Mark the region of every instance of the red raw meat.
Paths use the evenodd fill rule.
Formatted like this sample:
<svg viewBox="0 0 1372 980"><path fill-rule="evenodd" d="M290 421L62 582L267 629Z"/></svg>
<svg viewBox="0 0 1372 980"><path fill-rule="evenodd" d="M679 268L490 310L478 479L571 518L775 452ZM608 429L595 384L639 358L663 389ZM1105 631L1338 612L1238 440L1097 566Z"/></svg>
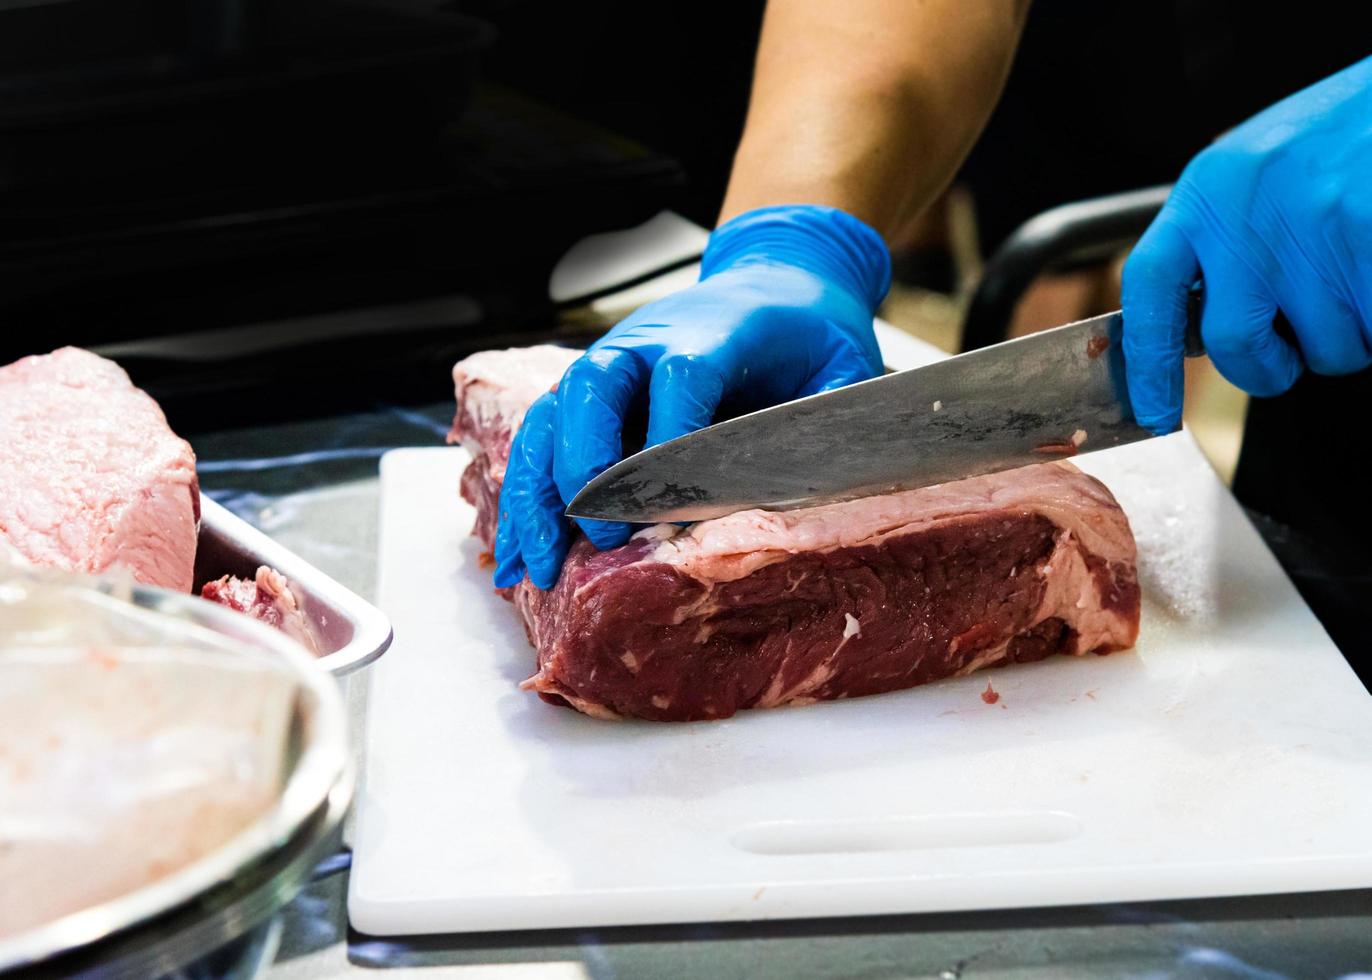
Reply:
<svg viewBox="0 0 1372 980"><path fill-rule="evenodd" d="M1126 517L1105 486L1063 461L948 484L782 513L747 511L684 528L663 524L640 531L623 547L601 552L578 536L555 588L540 592L527 580L504 593L514 602L537 654L537 672L523 685L550 700L602 718L635 717L669 721L725 718L744 708L802 704L892 691L988 667L1064 654L1107 653L1134 645L1140 613L1134 542ZM542 347L477 354L454 367L458 408L453 433L474 456L462 479L462 495L478 509L475 533L492 548L498 499L512 436L532 399L552 386L577 352Z"/></svg>
<svg viewBox="0 0 1372 980"><path fill-rule="evenodd" d="M317 656L320 652L320 641L313 626L301 610L299 601L286 578L273 568L261 565L251 581L227 575L205 584L201 590L201 597L228 607L274 627L295 639L311 653Z"/></svg>

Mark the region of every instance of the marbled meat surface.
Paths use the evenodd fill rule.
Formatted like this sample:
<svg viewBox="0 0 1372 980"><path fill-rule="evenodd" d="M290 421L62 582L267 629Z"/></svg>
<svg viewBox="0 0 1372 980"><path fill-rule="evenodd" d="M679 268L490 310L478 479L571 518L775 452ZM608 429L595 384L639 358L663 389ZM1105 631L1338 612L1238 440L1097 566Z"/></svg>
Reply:
<svg viewBox="0 0 1372 980"><path fill-rule="evenodd" d="M546 699L601 718L635 717L665 721L720 719L746 708L779 707L882 693L1004 664L1128 649L1137 637L1140 608L1134 539L1125 515L1105 485L1063 461L938 486L779 513L750 510L683 528L663 524L641 530L622 547L602 552L578 535L555 588L540 592L527 579L503 593L515 605L537 654L536 672L523 685ZM551 347L480 352L454 367L457 409L451 441L460 441L473 455L460 483L462 495L478 510L474 533L491 549L511 439L531 401L554 386L577 352Z"/></svg>

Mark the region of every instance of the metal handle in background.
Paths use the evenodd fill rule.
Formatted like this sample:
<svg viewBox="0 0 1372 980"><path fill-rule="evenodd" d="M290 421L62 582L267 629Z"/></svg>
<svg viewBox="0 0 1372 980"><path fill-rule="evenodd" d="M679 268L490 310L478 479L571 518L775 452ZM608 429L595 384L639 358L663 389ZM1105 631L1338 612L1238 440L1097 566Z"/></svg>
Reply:
<svg viewBox="0 0 1372 980"><path fill-rule="evenodd" d="M1035 216L1018 228L987 263L963 322L962 351L974 350L1004 340L1018 300L1040 274L1067 262L1106 256L1135 242L1162 207L1172 188L1169 184L1065 204Z"/></svg>

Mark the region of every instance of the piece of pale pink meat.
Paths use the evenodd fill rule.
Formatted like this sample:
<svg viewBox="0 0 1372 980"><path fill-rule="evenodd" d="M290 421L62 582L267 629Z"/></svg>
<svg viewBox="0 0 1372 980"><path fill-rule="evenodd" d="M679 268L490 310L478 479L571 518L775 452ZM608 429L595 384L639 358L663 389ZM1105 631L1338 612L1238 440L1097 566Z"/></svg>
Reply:
<svg viewBox="0 0 1372 980"><path fill-rule="evenodd" d="M191 590L199 519L199 494L193 449L171 431L157 402L133 385L121 367L86 350L65 347L46 355L27 357L0 368L0 539L27 561L85 573L102 573L117 566L125 568L138 582L184 591Z"/></svg>
<svg viewBox="0 0 1372 980"><path fill-rule="evenodd" d="M1141 611L1134 540L1126 517L1104 484L1061 461L943 485L781 513L751 510L684 528L663 524L640 531L623 547L600 552L578 535L555 588L543 593L526 580L504 594L515 604L537 656L537 670L524 687L593 716L679 720L726 718L740 709L810 703L893 691L980 669L1063 654L1108 653L1134 645ZM532 399L552 386L577 352L545 347L479 353L454 368L458 408L450 441L461 441L474 457L462 478L462 494L478 509L474 532L491 548L510 439Z"/></svg>
<svg viewBox="0 0 1372 980"><path fill-rule="evenodd" d="M303 611L300 602L288 579L270 566L260 566L251 580L227 575L202 585L201 597L228 607L273 627L290 636L317 657L321 652L321 644L315 628Z"/></svg>

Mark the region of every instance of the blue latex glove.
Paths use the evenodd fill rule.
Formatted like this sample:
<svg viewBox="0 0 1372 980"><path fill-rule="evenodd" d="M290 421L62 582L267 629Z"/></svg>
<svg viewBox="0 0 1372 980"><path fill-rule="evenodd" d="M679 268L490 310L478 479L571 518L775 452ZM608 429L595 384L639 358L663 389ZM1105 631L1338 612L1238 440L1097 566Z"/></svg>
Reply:
<svg viewBox="0 0 1372 980"><path fill-rule="evenodd" d="M873 328L873 315L890 284L890 256L880 236L864 223L837 209L799 205L757 209L729 221L711 234L697 285L643 307L612 329L567 370L555 394L545 395L532 407L515 438L500 500L501 513L495 546L495 583L502 588L519 582L526 570L534 584L545 590L555 584L572 537L564 507L587 482L621 458L624 418L647 393L649 446L708 425L723 399L751 410L870 378L881 372L882 363ZM588 538L600 549L621 545L632 531L628 525L579 520Z"/></svg>
<svg viewBox="0 0 1372 980"><path fill-rule="evenodd" d="M1288 390L1306 367L1320 374L1349 374L1372 365L1372 61L1371 57L1265 110L1202 151L1186 168L1163 209L1129 257L1123 276L1124 351L1131 397L1139 423L1161 434L1178 428L1182 412L1183 344L1188 289L1200 278L1205 296L1201 331L1210 359L1227 379L1254 396L1273 396ZM1272 323L1278 310L1290 321L1299 350L1278 335Z"/></svg>

